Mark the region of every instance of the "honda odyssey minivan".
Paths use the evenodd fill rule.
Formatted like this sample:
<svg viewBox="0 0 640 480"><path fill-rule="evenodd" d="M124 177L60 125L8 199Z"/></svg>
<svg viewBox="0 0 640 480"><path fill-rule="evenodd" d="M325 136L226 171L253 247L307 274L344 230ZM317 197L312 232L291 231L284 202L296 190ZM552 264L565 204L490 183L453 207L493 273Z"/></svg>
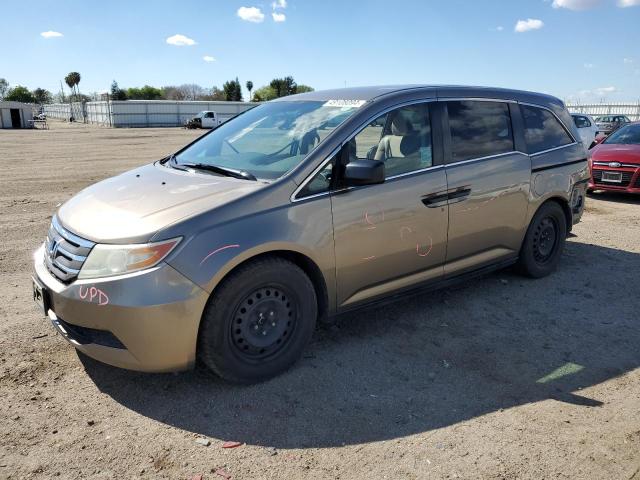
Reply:
<svg viewBox="0 0 640 480"><path fill-rule="evenodd" d="M559 99L537 93L490 88L423 86L357 88L308 93L282 98L256 107L227 122L168 157L90 186L62 205L54 215L44 244L35 254L34 298L62 336L85 354L111 365L143 371L176 371L194 366L196 359L228 381L254 382L279 374L298 360L318 323L345 311L392 297L436 287L510 265L529 277L543 277L556 269L567 234L582 215L588 176L588 155L569 113Z"/></svg>

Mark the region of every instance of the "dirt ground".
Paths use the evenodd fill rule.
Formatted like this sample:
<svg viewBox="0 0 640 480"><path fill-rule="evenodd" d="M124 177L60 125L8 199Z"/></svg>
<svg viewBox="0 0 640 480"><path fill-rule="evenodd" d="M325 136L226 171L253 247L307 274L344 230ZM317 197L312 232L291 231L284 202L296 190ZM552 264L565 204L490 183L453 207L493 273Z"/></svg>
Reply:
<svg viewBox="0 0 640 480"><path fill-rule="evenodd" d="M304 359L287 373L271 381L250 387L230 386L200 371L162 375L142 374L109 367L78 355L37 311L30 296L31 255L43 239L56 206L90 183L161 157L196 137L200 132L171 129L120 130L54 123L49 131L0 131L0 234L0 478L189 478L202 473L205 479L298 479L437 479L441 478L532 479L640 479L640 199L599 194L588 199L586 214L570 238L558 272L542 280L529 280L504 271L442 291L343 317L338 325L318 331ZM238 448L222 448L225 441L242 442Z"/></svg>

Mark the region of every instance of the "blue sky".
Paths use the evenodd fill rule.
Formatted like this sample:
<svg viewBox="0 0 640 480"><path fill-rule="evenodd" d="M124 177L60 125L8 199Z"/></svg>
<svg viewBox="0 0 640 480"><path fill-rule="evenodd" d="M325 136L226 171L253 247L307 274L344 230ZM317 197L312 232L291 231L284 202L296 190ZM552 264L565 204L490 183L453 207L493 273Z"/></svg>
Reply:
<svg viewBox="0 0 640 480"><path fill-rule="evenodd" d="M121 87L197 83L208 88L238 76L242 84L251 79L257 88L276 76L293 75L297 81L320 89L360 85L414 83L443 83L500 86L546 92L568 100L640 100L640 0L321 0L238 1L234 0L116 1L108 2L31 0L3 2L0 59L0 75L13 84L46 88L56 93L65 74L73 70L81 72L80 90L85 93L105 91L115 78Z"/></svg>

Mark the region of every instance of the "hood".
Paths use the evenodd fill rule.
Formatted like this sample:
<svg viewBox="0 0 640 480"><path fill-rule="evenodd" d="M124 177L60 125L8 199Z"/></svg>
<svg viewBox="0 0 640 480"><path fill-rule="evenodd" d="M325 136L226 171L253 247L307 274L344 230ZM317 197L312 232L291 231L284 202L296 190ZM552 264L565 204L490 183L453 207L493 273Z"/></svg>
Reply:
<svg viewBox="0 0 640 480"><path fill-rule="evenodd" d="M600 144L593 148L591 152L593 161L608 162L615 162L631 164L640 164L640 145L630 144Z"/></svg>
<svg viewBox="0 0 640 480"><path fill-rule="evenodd" d="M186 172L166 167L156 163L135 169L97 183L81 191L62 206L57 214L62 225L83 238L102 243L138 243L147 241L159 230L177 221L217 207L264 187L264 183L236 179L208 174Z"/></svg>

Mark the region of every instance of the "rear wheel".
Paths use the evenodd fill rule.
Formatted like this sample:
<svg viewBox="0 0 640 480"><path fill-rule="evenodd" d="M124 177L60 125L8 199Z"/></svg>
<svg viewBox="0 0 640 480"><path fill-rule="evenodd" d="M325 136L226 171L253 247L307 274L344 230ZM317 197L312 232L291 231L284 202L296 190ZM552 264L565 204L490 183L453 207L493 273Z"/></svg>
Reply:
<svg viewBox="0 0 640 480"><path fill-rule="evenodd" d="M199 335L198 356L205 365L226 380L241 383L251 383L267 379L284 371L299 359L315 328L317 313L317 301L313 285L305 273L296 265L284 259L274 257L260 259L242 266L230 275L213 294L204 312Z"/></svg>
<svg viewBox="0 0 640 480"><path fill-rule="evenodd" d="M521 273L534 278L544 277L554 271L558 265L565 241L567 229L565 213L560 205L552 201L542 205L532 220L527 231L521 250L518 262L518 268Z"/></svg>

